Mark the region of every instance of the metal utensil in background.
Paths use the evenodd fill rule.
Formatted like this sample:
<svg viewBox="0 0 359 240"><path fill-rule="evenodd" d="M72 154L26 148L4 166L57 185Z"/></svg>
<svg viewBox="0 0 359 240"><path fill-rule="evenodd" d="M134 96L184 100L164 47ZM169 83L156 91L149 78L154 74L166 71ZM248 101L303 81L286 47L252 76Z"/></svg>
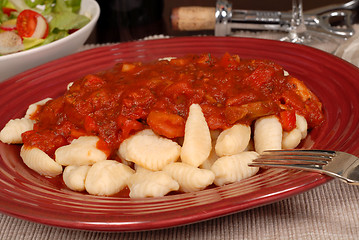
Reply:
<svg viewBox="0 0 359 240"><path fill-rule="evenodd" d="M201 7L197 6L183 7L173 9L171 16L172 27L180 31L214 30L214 36L227 36L234 35L237 30L252 30L261 31L265 30L280 31L289 31L292 12L270 11L244 10L236 9L232 9L232 4L224 0L219 0L215 7ZM330 5L308 11L304 15L304 20L307 27L345 38L355 35L352 27L356 11L359 7L359 0L353 0L345 4Z"/></svg>

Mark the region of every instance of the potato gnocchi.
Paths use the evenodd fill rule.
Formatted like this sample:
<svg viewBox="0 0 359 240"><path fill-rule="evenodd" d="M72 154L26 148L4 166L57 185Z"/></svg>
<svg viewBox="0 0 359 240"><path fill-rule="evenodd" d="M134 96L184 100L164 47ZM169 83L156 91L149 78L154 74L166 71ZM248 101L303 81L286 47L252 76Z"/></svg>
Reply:
<svg viewBox="0 0 359 240"><path fill-rule="evenodd" d="M278 118L274 116L269 116L267 117L262 117L255 121L254 132L254 140L255 150L260 154L267 150L280 150L282 147L282 137L283 133L282 126Z"/></svg>
<svg viewBox="0 0 359 240"><path fill-rule="evenodd" d="M152 65L144 65L140 63L128 63L118 64L113 71L121 76L114 78L117 82L111 84L102 74L90 74L77 81L70 83L64 96L56 99L47 98L30 105L23 118L10 120L0 132L0 141L9 144L24 144L20 151L20 156L29 168L42 175L49 177L62 176L64 184L71 190L102 196L111 196L127 188L130 198L143 198L162 197L172 193L184 193L200 191L211 186L221 186L243 180L256 174L260 168L247 166L251 161L267 150L296 148L307 135L308 130L322 122L321 104L314 94L300 81L274 63L258 60L244 61L243 66L239 67L242 61L239 56L226 54L219 60L206 53L196 57L163 59ZM28 139L41 128L40 123L47 125L52 132L46 135L38 134L39 141L47 142L49 146L27 144ZM287 88L281 87L276 99L261 99L266 95L270 95L268 89L260 86L269 86L272 92L278 83L271 82L272 76L280 77ZM154 66L170 73L161 77L150 67ZM300 105L291 103L293 93L295 101L303 101L303 107L297 111L296 107ZM242 69L247 70L245 74L238 72ZM151 115L151 121L145 118ZM114 74L110 71L104 74ZM114 91L118 86L119 92Z"/></svg>
<svg viewBox="0 0 359 240"><path fill-rule="evenodd" d="M222 186L226 184L236 182L254 175L258 172L259 168L255 167L249 167L248 164L253 160L259 156L259 154L253 151L249 151L247 152L243 152L233 155L228 156L224 156L220 158L212 165L211 169L215 176L214 184L218 186Z"/></svg>
<svg viewBox="0 0 359 240"><path fill-rule="evenodd" d="M250 126L242 124L235 124L230 128L223 131L222 131L218 137L215 147L215 151L218 156L222 156L231 155L237 154L245 150L249 143L251 136L251 131Z"/></svg>
<svg viewBox="0 0 359 240"><path fill-rule="evenodd" d="M192 192L202 190L213 183L215 176L213 172L209 170L205 169L201 169L188 164L183 162L176 162L168 165L164 168L165 173L166 172L174 179L178 182L180 187L180 191L185 192Z"/></svg>
<svg viewBox="0 0 359 240"><path fill-rule="evenodd" d="M87 175L88 171L92 167L88 165L79 166L73 165L69 165L71 166L66 166L63 172L63 180L66 186L72 190L82 192L80 191L85 191L85 182Z"/></svg>
<svg viewBox="0 0 359 240"><path fill-rule="evenodd" d="M104 160L94 163L88 171L85 181L85 188L87 192L94 195L98 195L107 196L115 194L122 190L127 184L127 180L133 173L134 175L134 170L128 166L113 160Z"/></svg>
<svg viewBox="0 0 359 240"><path fill-rule="evenodd" d="M64 166L75 165L91 165L99 161L106 160L108 156L102 151L97 148L97 144L99 140L99 138L95 136L82 136L77 139L73 140L70 144L59 148L55 152L55 158L56 162Z"/></svg>
<svg viewBox="0 0 359 240"><path fill-rule="evenodd" d="M132 198L160 197L167 195L170 192L179 190L179 183L173 179L170 175L163 171L149 171L139 170L128 179L127 183L130 190L129 196Z"/></svg>
<svg viewBox="0 0 359 240"><path fill-rule="evenodd" d="M203 163L208 157L211 151L212 146L211 139L210 131L202 111L200 105L196 104L192 104L189 109L189 113L188 118L186 122L184 139L182 148L181 153L181 158L182 162L186 163L192 166L197 167Z"/></svg>
<svg viewBox="0 0 359 240"><path fill-rule="evenodd" d="M162 170L164 166L168 165L170 163L175 161L179 158L181 151L181 147L175 142L169 139L164 138L156 135L149 129L140 132L134 135L127 139L120 145L119 152L120 156L124 158L125 160L133 162L142 167L155 171Z"/></svg>
<svg viewBox="0 0 359 240"><path fill-rule="evenodd" d="M47 102L53 99L51 98L46 98L30 105L29 106L27 110L24 118L30 119L33 114L37 111L38 107L43 105Z"/></svg>
<svg viewBox="0 0 359 240"><path fill-rule="evenodd" d="M29 148L24 145L23 145L20 151L20 155L26 165L31 169L37 172L42 175L54 177L62 173L63 169L61 165L56 162L46 154L46 153L39 149L35 147L36 148Z"/></svg>
<svg viewBox="0 0 359 240"><path fill-rule="evenodd" d="M0 132L0 141L10 144L18 144L22 143L22 139L21 134L27 131L32 130L34 125L34 121L30 119L24 118L20 118L22 119L14 119L10 120Z"/></svg>

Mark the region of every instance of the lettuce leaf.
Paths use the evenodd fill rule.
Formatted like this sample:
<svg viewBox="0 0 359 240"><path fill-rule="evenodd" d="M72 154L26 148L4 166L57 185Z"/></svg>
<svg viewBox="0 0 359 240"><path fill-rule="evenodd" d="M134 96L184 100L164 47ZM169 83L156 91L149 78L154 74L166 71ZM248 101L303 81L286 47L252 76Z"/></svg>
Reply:
<svg viewBox="0 0 359 240"><path fill-rule="evenodd" d="M65 37L69 35L68 31L61 30L59 31L60 30L56 30L52 32L48 35L48 36L44 41L42 44L43 45L45 45L52 42Z"/></svg>
<svg viewBox="0 0 359 240"><path fill-rule="evenodd" d="M45 0L24 0L24 1L30 8L34 8L38 5L42 5L44 1Z"/></svg>
<svg viewBox="0 0 359 240"><path fill-rule="evenodd" d="M8 16L4 13L3 12L2 8L7 6L8 2L7 0L0 0L0 23L1 23L8 20Z"/></svg>
<svg viewBox="0 0 359 240"><path fill-rule="evenodd" d="M2 13L2 7L5 7L7 5L8 1L6 0L0 0L0 10Z"/></svg>
<svg viewBox="0 0 359 240"><path fill-rule="evenodd" d="M81 5L81 0L56 0L56 4L53 9L52 15L52 19L50 23L50 30L51 32L56 29L61 30L66 30L77 29L81 28L87 24L90 20L90 19L82 15L76 14L75 8L78 11Z"/></svg>
<svg viewBox="0 0 359 240"><path fill-rule="evenodd" d="M53 9L53 12L56 13L70 12L77 13L79 12L81 5L81 0L54 0L56 4L55 5Z"/></svg>
<svg viewBox="0 0 359 240"><path fill-rule="evenodd" d="M78 13L80 9L81 5L81 0L67 0L66 3L69 7L71 7L73 12L76 13Z"/></svg>
<svg viewBox="0 0 359 240"><path fill-rule="evenodd" d="M28 38L23 38L23 41L24 49L28 49L33 48L43 43L44 41L44 39L40 39Z"/></svg>
<svg viewBox="0 0 359 240"><path fill-rule="evenodd" d="M54 31L55 29L64 30L79 29L86 25L90 20L90 19L82 15L79 15L72 12L63 12L61 13L62 14L58 13L52 15L53 17L50 23L50 32Z"/></svg>

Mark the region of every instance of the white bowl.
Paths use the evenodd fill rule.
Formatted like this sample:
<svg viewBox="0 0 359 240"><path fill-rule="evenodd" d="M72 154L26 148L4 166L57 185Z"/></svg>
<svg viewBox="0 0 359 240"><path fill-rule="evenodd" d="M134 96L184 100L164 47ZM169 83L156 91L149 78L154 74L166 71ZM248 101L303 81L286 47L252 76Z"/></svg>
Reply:
<svg viewBox="0 0 359 240"><path fill-rule="evenodd" d="M95 26L100 14L100 8L98 4L95 0L82 0L80 13L90 17L91 21L82 28L66 37L58 40L46 45L31 49L20 52L2 56L0 56L0 82L5 80L17 74L29 69L58 58L74 53L85 43Z"/></svg>

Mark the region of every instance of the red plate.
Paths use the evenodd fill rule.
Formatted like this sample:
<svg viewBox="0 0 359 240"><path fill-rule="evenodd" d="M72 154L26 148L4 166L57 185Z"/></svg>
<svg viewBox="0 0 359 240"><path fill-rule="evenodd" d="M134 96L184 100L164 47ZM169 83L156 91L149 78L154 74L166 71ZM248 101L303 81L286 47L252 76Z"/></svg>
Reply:
<svg viewBox="0 0 359 240"><path fill-rule="evenodd" d="M1 128L11 119L23 116L29 104L48 97L56 97L63 93L68 83L86 74L109 68L119 61L147 61L170 56L182 56L187 53L199 53L209 52L220 57L224 53L238 54L243 58L258 58L271 59L284 66L286 70L306 83L320 99L323 103L327 120L321 127L313 130L303 143L303 148L332 149L345 151L359 156L359 111L357 107L359 103L359 70L352 65L336 57L318 50L295 44L267 40L224 37L188 37L134 42L98 48L72 55L46 64L16 76L0 84ZM25 166L19 156L19 146L0 143L0 211L16 217L45 224L70 228L107 231L127 231L157 229L192 223L241 211L267 204L301 193L332 179L319 174L278 169L265 170L255 176L240 182L193 193L181 194L151 199L134 199L115 197L98 197L69 191L56 181L42 177Z"/></svg>

